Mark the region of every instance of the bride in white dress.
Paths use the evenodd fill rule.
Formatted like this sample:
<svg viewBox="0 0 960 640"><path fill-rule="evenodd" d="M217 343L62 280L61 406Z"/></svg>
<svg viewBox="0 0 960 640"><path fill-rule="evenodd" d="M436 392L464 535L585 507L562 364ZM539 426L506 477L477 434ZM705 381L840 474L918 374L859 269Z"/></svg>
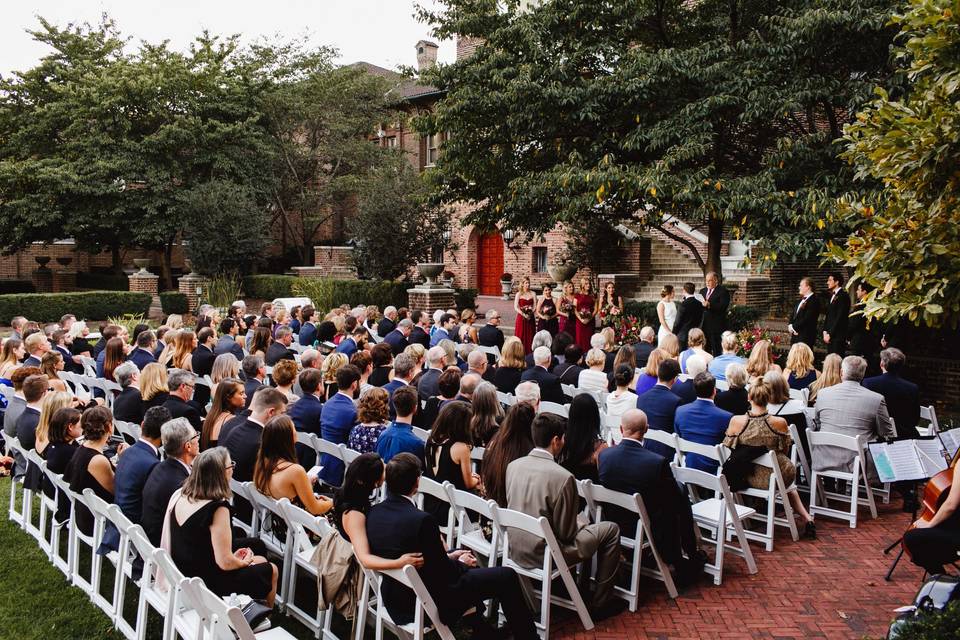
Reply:
<svg viewBox="0 0 960 640"><path fill-rule="evenodd" d="M677 316L677 309L674 300L674 289L672 285L665 285L661 292L661 299L657 306L657 312L660 323L658 334L658 346L661 344L665 336L672 335L675 321Z"/></svg>

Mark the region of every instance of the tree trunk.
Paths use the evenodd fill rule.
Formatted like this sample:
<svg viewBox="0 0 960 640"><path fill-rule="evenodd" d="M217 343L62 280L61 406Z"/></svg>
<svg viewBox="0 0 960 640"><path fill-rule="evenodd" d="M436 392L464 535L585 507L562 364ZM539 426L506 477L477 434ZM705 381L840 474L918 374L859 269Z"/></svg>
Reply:
<svg viewBox="0 0 960 640"><path fill-rule="evenodd" d="M707 258L704 269L705 273L714 272L722 277L721 248L723 237L723 220L716 218L710 218L708 222L708 235Z"/></svg>
<svg viewBox="0 0 960 640"><path fill-rule="evenodd" d="M119 244L115 244L110 247L111 251L112 271L117 274L122 273L122 259L121 252Z"/></svg>
<svg viewBox="0 0 960 640"><path fill-rule="evenodd" d="M161 258L161 290L173 290L172 267L172 259L173 243L168 241L160 252Z"/></svg>

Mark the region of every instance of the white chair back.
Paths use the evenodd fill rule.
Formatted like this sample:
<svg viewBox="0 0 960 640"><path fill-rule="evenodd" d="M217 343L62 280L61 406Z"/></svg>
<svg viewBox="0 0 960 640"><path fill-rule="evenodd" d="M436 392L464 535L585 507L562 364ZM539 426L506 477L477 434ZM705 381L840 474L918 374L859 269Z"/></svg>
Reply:
<svg viewBox="0 0 960 640"><path fill-rule="evenodd" d="M851 528L856 528L859 504L867 504L872 518L876 519L878 515L872 489L866 475L866 436L855 437L831 432L814 431L808 427L807 437L810 448L812 465L810 482L811 486L809 511L812 516L818 514L847 521ZM850 471L817 470L817 449L824 447L839 448L850 452L851 464ZM820 477L828 477L846 481L851 491L850 495L824 492ZM850 507L846 512L828 507L826 499L818 505L818 492L823 498L831 498L838 500L849 500ZM861 487L865 493L865 498L860 498Z"/></svg>
<svg viewBox="0 0 960 640"><path fill-rule="evenodd" d="M412 428L413 433L421 440L424 442L426 442L430 435L430 431L426 429L420 427L414 426Z"/></svg>
<svg viewBox="0 0 960 640"><path fill-rule="evenodd" d="M569 414L569 409L568 405L562 405L554 402L546 401L540 401L538 413L549 413L561 416L567 418Z"/></svg>

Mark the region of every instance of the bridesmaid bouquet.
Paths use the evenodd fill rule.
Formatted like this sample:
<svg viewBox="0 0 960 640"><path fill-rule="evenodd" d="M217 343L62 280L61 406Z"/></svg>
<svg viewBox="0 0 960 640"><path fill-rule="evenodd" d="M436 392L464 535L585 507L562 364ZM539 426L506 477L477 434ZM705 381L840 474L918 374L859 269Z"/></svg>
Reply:
<svg viewBox="0 0 960 640"><path fill-rule="evenodd" d="M560 305L559 309L562 314L569 316L575 309L575 305L567 301L563 301Z"/></svg>
<svg viewBox="0 0 960 640"><path fill-rule="evenodd" d="M601 326L614 326L614 322L621 316L621 312L619 308L615 306L611 306L601 309L599 315L601 322Z"/></svg>

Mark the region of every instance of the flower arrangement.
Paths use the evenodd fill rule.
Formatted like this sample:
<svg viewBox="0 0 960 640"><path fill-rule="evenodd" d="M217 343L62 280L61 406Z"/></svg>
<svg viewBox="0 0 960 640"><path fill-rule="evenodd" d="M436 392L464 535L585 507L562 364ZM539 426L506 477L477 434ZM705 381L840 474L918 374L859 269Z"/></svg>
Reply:
<svg viewBox="0 0 960 640"><path fill-rule="evenodd" d="M749 357L750 353L755 345L762 340L768 340L775 349L780 343L782 338L780 334L775 334L765 327L756 325L751 328L744 328L737 333L738 343L737 355L744 357Z"/></svg>
<svg viewBox="0 0 960 640"><path fill-rule="evenodd" d="M640 331L642 324L637 317L630 315L624 315L617 310L617 313L608 315L604 326L611 326L614 330L615 338L619 346L634 344L640 341Z"/></svg>

